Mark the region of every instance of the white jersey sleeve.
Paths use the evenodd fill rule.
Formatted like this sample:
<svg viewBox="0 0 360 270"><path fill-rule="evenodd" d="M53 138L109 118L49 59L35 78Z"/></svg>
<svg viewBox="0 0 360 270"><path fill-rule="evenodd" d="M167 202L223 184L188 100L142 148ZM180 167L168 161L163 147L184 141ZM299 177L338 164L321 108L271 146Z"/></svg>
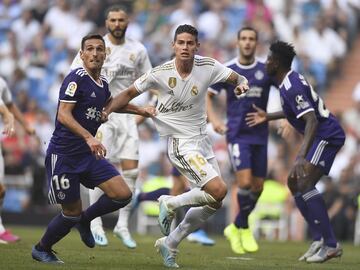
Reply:
<svg viewBox="0 0 360 270"><path fill-rule="evenodd" d="M12 101L12 95L10 90L6 82L3 78L0 78L0 98L3 102L5 104L11 103Z"/></svg>
<svg viewBox="0 0 360 270"><path fill-rule="evenodd" d="M222 82L226 81L232 72L232 70L214 59L214 64L212 72L210 85L220 82Z"/></svg>
<svg viewBox="0 0 360 270"><path fill-rule="evenodd" d="M140 94L146 92L147 90L154 89L156 88L157 84L156 80L151 72L151 70L149 70L134 82L134 85L137 90Z"/></svg>

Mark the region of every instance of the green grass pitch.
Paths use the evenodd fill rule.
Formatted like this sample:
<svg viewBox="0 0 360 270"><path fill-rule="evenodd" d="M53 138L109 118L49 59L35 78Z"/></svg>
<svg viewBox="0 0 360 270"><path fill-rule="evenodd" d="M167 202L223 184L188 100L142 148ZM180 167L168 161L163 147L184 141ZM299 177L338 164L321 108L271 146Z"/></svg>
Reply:
<svg viewBox="0 0 360 270"><path fill-rule="evenodd" d="M62 265L47 265L34 261L31 257L31 246L38 241L45 228L31 227L10 227L14 233L22 237L20 242L13 244L0 244L0 270L17 270L24 269L28 270L57 269L109 270L114 269L118 270L127 269L131 270L154 269L167 269L162 264L162 259L153 246L157 237L161 237L133 235L138 244L138 248L132 250L126 249L108 230L109 246L90 249L84 246L76 230L74 230L54 247L58 256L66 263ZM323 269L329 270L333 269L350 270L360 269L360 247L355 247L350 243L343 243L344 253L341 259L334 259L322 264L307 264L296 260L307 248L310 243L285 242L287 243L260 241L260 252L238 256L232 253L227 241L218 235L216 245L212 247L206 247L184 240L180 247L180 252L177 259L180 269L203 270L226 270L230 269L243 270L251 270L264 269L268 270L297 269Z"/></svg>

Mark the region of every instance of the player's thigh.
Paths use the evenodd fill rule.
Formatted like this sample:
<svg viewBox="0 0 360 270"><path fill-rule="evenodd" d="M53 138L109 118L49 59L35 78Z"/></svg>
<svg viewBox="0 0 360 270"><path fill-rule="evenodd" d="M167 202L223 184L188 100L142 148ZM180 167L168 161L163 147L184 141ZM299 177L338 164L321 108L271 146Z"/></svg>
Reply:
<svg viewBox="0 0 360 270"><path fill-rule="evenodd" d="M98 187L102 189L106 195L113 199L117 199L128 198L131 194L129 188L121 176L119 172L108 160L102 159L97 160L94 156L90 163L87 171L81 175L81 183L88 188L94 189L92 188Z"/></svg>
<svg viewBox="0 0 360 270"><path fill-rule="evenodd" d="M131 192L129 188L122 177L119 175L111 178L106 181L101 183L98 187L103 190L103 191L109 198L116 199L123 199L131 197Z"/></svg>
<svg viewBox="0 0 360 270"><path fill-rule="evenodd" d="M216 166L208 161L214 157L211 147L212 146L207 144L201 145L202 141L196 140L185 140L181 139L171 138L168 145L168 152L170 160L175 167L190 181L197 186L200 187L204 186L207 182L216 177L219 176L219 169L216 163Z"/></svg>
<svg viewBox="0 0 360 270"><path fill-rule="evenodd" d="M45 164L47 173L48 189L48 199L50 204L68 204L76 202L80 199L80 179L78 171L72 171L72 167L71 162L76 169L76 161L67 156L61 156L54 154L48 154L45 160Z"/></svg>

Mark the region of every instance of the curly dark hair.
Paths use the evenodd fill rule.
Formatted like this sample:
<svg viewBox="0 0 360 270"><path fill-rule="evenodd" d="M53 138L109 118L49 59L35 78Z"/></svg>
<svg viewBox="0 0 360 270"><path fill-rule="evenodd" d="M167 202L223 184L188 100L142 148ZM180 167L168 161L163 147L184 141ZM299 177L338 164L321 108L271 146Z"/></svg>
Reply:
<svg viewBox="0 0 360 270"><path fill-rule="evenodd" d="M291 68L291 64L296 54L294 47L292 44L281 41L277 41L273 43L272 43L270 47L270 51L272 52L274 58L275 58L279 61L280 65L284 68L289 69Z"/></svg>

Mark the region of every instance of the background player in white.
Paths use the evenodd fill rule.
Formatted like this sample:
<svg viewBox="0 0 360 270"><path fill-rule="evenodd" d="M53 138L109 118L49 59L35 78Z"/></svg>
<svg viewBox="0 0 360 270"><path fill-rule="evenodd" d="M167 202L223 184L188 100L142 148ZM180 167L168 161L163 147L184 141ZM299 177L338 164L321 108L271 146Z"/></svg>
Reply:
<svg viewBox="0 0 360 270"><path fill-rule="evenodd" d="M206 133L206 98L208 86L218 82L225 81L237 86L234 91L239 95L247 91L248 87L246 78L240 75L211 58L194 55L199 46L197 29L189 25L180 25L176 30L173 45L175 55L174 59L154 68L135 81L134 85L120 93L104 111L104 117L113 111L117 112L127 104L133 98L150 89L158 89L159 93L157 107L157 116L153 118L157 129L161 136L168 136L168 154L173 165L192 182L195 186L192 190L176 196L163 196L159 197L160 207L159 222L162 232L168 236L157 240L155 245L161 253L165 266L177 268L178 266L175 260L179 243L219 209L227 191L226 183L221 179L218 165L212 149L210 140ZM182 222L170 234L170 226L176 209L183 206L192 206L185 216Z"/></svg>
<svg viewBox="0 0 360 270"><path fill-rule="evenodd" d="M14 134L14 123L10 123L14 121L13 116L20 123L25 130L27 134L34 135L34 129L28 125L19 109L18 108L15 103L13 103L11 92L7 84L3 78L0 78L0 113L3 118L4 126L4 133L8 135ZM18 241L20 238L4 228L2 222L1 215L0 217L0 242L6 243ZM0 147L0 215L1 213L3 202L5 195L5 187L3 183L4 177L4 161Z"/></svg>
<svg viewBox="0 0 360 270"><path fill-rule="evenodd" d="M105 14L106 18L106 27L109 33L104 36L106 47L107 57L103 66L102 73L108 79L110 92L114 96L131 85L135 80L151 68L151 64L145 47L139 42L125 37L126 31L129 21L128 15L124 7L115 5L108 8ZM127 114L112 114L107 122L100 126L97 137L102 143L108 151L106 158L121 171L123 176L131 191L134 192L135 184L138 174L138 147L139 147L137 126L135 120L135 115ZM125 207L119 210L119 217L116 225L114 229L114 234L121 239L124 245L129 248L135 248L136 244L129 232L128 225L128 221L131 208L131 203ZM104 246L108 244L102 224L102 220L99 216L91 222L91 229L97 245ZM89 190L90 204L95 203L103 193L100 189L96 188L93 190ZM72 69L82 64L78 56L72 65Z"/></svg>

